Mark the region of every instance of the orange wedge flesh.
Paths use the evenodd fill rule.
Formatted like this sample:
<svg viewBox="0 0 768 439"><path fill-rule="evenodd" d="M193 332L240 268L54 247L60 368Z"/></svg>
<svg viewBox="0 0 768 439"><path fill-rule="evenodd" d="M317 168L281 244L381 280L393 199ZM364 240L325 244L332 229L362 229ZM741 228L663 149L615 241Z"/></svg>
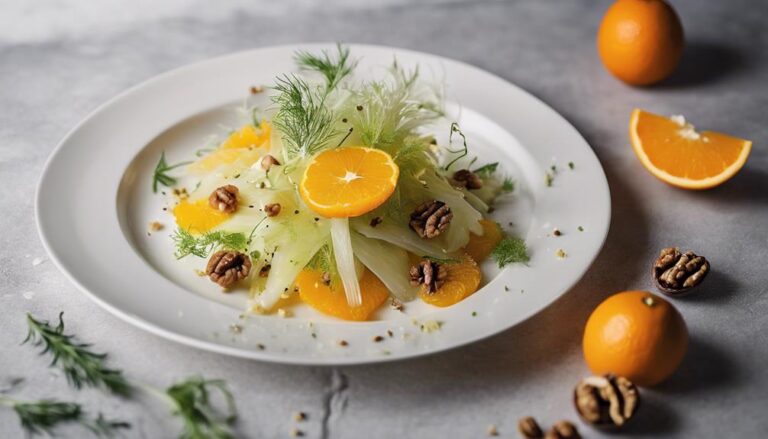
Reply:
<svg viewBox="0 0 768 439"><path fill-rule="evenodd" d="M739 171L746 161L753 142L711 131L697 132L691 124L685 122L681 116L670 118L635 109L632 114L629 127L630 138L634 150L644 167L655 176L665 182L678 187L689 189L707 189L718 185L728 180Z"/></svg>
<svg viewBox="0 0 768 439"><path fill-rule="evenodd" d="M373 273L366 269L362 277L359 281L362 299L362 304L356 307L352 307L348 305L345 293L341 286L327 285L322 280L323 273L317 270L304 269L297 277L294 284L298 289L301 300L320 312L346 320L361 321L367 320L373 312L385 302L389 296L389 292L383 283Z"/></svg>
<svg viewBox="0 0 768 439"><path fill-rule="evenodd" d="M268 122L262 122L257 130L252 124L246 125L239 130L234 132L215 150L201 159L190 165L189 169L194 172L202 173L209 172L223 165L231 164L239 160L244 168L251 165L261 158L265 151L262 147L267 146L270 138L271 128Z"/></svg>
<svg viewBox="0 0 768 439"><path fill-rule="evenodd" d="M440 307L447 307L457 303L476 292L482 279L482 274L477 264L471 257L467 256L463 261L457 263L445 264L441 266L448 270L448 275L443 285L432 294L427 294L425 286L420 290L419 295L423 301L429 304Z"/></svg>
<svg viewBox="0 0 768 439"><path fill-rule="evenodd" d="M480 222L484 232L482 236L471 233L469 242L463 250L475 261L479 263L485 260L499 243L503 237L501 230L497 223L493 221L483 219L478 222Z"/></svg>
<svg viewBox="0 0 768 439"><path fill-rule="evenodd" d="M384 151L363 147L343 147L324 151L318 154L306 168L300 186L301 196L310 208L321 215L334 218L355 217L371 211L386 201L394 191L400 170L390 156Z"/></svg>
<svg viewBox="0 0 768 439"><path fill-rule="evenodd" d="M211 207L207 198L191 203L187 200L183 200L173 208L173 214L179 227L192 233L204 233L209 231L229 218L230 214L225 213Z"/></svg>

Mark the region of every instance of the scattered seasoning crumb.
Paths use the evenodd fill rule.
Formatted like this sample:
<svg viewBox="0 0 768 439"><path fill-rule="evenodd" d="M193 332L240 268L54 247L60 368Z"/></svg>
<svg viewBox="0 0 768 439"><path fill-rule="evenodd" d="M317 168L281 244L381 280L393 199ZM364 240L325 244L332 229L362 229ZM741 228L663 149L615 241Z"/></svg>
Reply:
<svg viewBox="0 0 768 439"><path fill-rule="evenodd" d="M506 292L510 291L509 287L505 285L504 288L504 289Z"/></svg>
<svg viewBox="0 0 768 439"><path fill-rule="evenodd" d="M391 302L391 307L396 310L402 312L403 312L405 307L403 303L394 297Z"/></svg>
<svg viewBox="0 0 768 439"><path fill-rule="evenodd" d="M303 431L300 430L296 428L292 428L290 432L291 437L303 437L304 435Z"/></svg>
<svg viewBox="0 0 768 439"><path fill-rule="evenodd" d="M338 343L339 345L343 347L346 347L350 344L345 340L340 340Z"/></svg>
<svg viewBox="0 0 768 439"><path fill-rule="evenodd" d="M180 188L182 189L174 188L173 191L173 195L179 199L179 200L183 200L188 198L189 196L187 192L186 188Z"/></svg>
<svg viewBox="0 0 768 439"><path fill-rule="evenodd" d="M342 121L343 123L347 123L348 121L348 119L347 118L343 118Z"/></svg>
<svg viewBox="0 0 768 439"><path fill-rule="evenodd" d="M247 207L251 208L254 208L254 205L250 205Z"/></svg>
<svg viewBox="0 0 768 439"><path fill-rule="evenodd" d="M391 330L387 330L387 335L391 338L392 338L394 334L393 333Z"/></svg>
<svg viewBox="0 0 768 439"><path fill-rule="evenodd" d="M373 338L373 342L380 342L384 340L384 337L382 336L378 335Z"/></svg>
<svg viewBox="0 0 768 439"><path fill-rule="evenodd" d="M551 187L553 183L554 177L553 175L548 172L545 175L545 184L547 187Z"/></svg>
<svg viewBox="0 0 768 439"><path fill-rule="evenodd" d="M163 224L157 221L151 221L148 226L148 230L151 232L156 232L161 230L165 227L164 226Z"/></svg>
<svg viewBox="0 0 768 439"><path fill-rule="evenodd" d="M316 222L317 222L321 219L319 217L315 217L314 220Z"/></svg>
<svg viewBox="0 0 768 439"><path fill-rule="evenodd" d="M265 350L266 346L260 343L256 345L257 349L260 350Z"/></svg>
<svg viewBox="0 0 768 439"><path fill-rule="evenodd" d="M361 105L357 105L356 107L357 111L361 111L363 110L363 106Z"/></svg>
<svg viewBox="0 0 768 439"><path fill-rule="evenodd" d="M475 317L477 316L477 312L475 311L473 311L471 315L473 316L471 317Z"/></svg>
<svg viewBox="0 0 768 439"><path fill-rule="evenodd" d="M265 89L261 86L257 86L259 85L255 86L251 86L250 89L250 93L253 94L258 94L263 92L264 90Z"/></svg>
<svg viewBox="0 0 768 439"><path fill-rule="evenodd" d="M557 169L555 165L551 165L551 167L550 168L553 174L557 172Z"/></svg>
<svg viewBox="0 0 768 439"><path fill-rule="evenodd" d="M430 320L423 323L419 326L421 331L425 333L430 333L435 332L440 330L442 325L442 322L434 320Z"/></svg>
<svg viewBox="0 0 768 439"><path fill-rule="evenodd" d="M380 224L382 223L383 219L379 216L372 218L369 225L374 228Z"/></svg>
<svg viewBox="0 0 768 439"><path fill-rule="evenodd" d="M494 425L490 425L487 429L487 435L490 436L498 436L499 434L497 427Z"/></svg>
<svg viewBox="0 0 768 439"><path fill-rule="evenodd" d="M289 294L285 292L280 294L280 299L281 299L285 300L290 298L290 296Z"/></svg>
<svg viewBox="0 0 768 439"><path fill-rule="evenodd" d="M277 311L277 315L282 318L288 318L292 316L293 315L291 311L281 308L280 307Z"/></svg>
<svg viewBox="0 0 768 439"><path fill-rule="evenodd" d="M296 412L293 417L295 421L300 422L305 421L307 418L307 414L304 412Z"/></svg>
<svg viewBox="0 0 768 439"><path fill-rule="evenodd" d="M195 274L196 274L201 277L205 277L206 275L206 273L202 270L198 269L194 269Z"/></svg>
<svg viewBox="0 0 768 439"><path fill-rule="evenodd" d="M562 232L557 228L556 227L553 231L553 235L557 237L561 236L562 234Z"/></svg>
<svg viewBox="0 0 768 439"><path fill-rule="evenodd" d="M317 337L317 333L313 332L309 335L311 335L311 337L316 339Z"/></svg>
<svg viewBox="0 0 768 439"><path fill-rule="evenodd" d="M229 326L230 331L235 334L239 334L242 333L242 326L237 324L233 324Z"/></svg>
<svg viewBox="0 0 768 439"><path fill-rule="evenodd" d="M578 231L583 232L584 230L585 229L581 226L578 226L577 229Z"/></svg>
<svg viewBox="0 0 768 439"><path fill-rule="evenodd" d="M572 161L568 163L568 167L572 170L576 169L575 168L575 166L573 162Z"/></svg>
<svg viewBox="0 0 768 439"><path fill-rule="evenodd" d="M561 248L557 250L555 254L558 259L563 259L567 257L567 253Z"/></svg>
<svg viewBox="0 0 768 439"><path fill-rule="evenodd" d="M299 214L299 210L294 210L294 214Z"/></svg>

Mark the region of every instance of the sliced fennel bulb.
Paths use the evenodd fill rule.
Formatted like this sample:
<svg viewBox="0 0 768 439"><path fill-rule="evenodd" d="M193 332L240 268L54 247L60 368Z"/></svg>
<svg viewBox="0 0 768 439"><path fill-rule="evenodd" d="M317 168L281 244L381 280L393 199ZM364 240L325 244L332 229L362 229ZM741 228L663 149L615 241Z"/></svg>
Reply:
<svg viewBox="0 0 768 439"><path fill-rule="evenodd" d="M355 261L350 234L349 223L348 218L330 218L332 242L338 273L345 291L348 304L353 307L362 305L362 298L358 279L355 267Z"/></svg>
<svg viewBox="0 0 768 439"><path fill-rule="evenodd" d="M446 257L450 253L443 249L437 241L432 240L422 239L405 224L401 226L389 221L385 221L375 227L371 227L368 221L361 217L352 221L352 225L353 229L366 237L382 240L409 251L420 256L428 256L440 259Z"/></svg>
<svg viewBox="0 0 768 439"><path fill-rule="evenodd" d="M367 238L356 232L351 233L353 251L356 257L382 281L390 292L401 301L409 301L415 298L417 289L410 285L408 272L410 267L407 252L396 246L381 240Z"/></svg>

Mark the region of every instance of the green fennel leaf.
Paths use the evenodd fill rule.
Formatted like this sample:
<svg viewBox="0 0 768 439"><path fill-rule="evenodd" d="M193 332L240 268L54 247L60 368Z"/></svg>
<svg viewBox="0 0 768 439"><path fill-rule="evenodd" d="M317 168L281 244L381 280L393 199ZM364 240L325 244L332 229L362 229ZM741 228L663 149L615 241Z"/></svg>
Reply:
<svg viewBox="0 0 768 439"><path fill-rule="evenodd" d="M525 242L521 239L516 237L504 237L494 249L491 255L498 265L500 269L511 263L527 263L530 259Z"/></svg>
<svg viewBox="0 0 768 439"><path fill-rule="evenodd" d="M152 188L153 193L157 193L158 187L158 183L169 188L177 183L177 179L167 174L167 172L176 168L192 163L188 161L179 163L172 165L167 164L164 151L163 151L154 171L153 175Z"/></svg>
<svg viewBox="0 0 768 439"><path fill-rule="evenodd" d="M172 237L176 246L175 258L181 259L191 254L203 258L207 257L213 251L219 249L227 249L239 251L246 251L248 244L248 238L242 233L231 233L224 231L217 231L209 232L199 236L192 235L189 231L179 228Z"/></svg>
<svg viewBox="0 0 768 439"><path fill-rule="evenodd" d="M484 178L488 178L492 176L496 171L499 164L497 161L493 163L487 164L478 168L473 171L478 177Z"/></svg>
<svg viewBox="0 0 768 439"><path fill-rule="evenodd" d="M229 439L234 437L230 426L236 421L237 413L234 399L223 380L207 380L201 377L191 377L166 389L166 393L174 405L174 414L182 419L184 426L180 439ZM213 405L210 399L210 390L218 390L225 399L227 407L224 414L219 413Z"/></svg>
<svg viewBox="0 0 768 439"><path fill-rule="evenodd" d="M120 370L107 368L105 364L108 355L104 353L96 353L90 350L90 344L75 342L73 335L64 334L63 311L59 316L59 322L57 326L51 326L48 321L39 321L28 313L27 320L29 331L24 343L30 342L34 346L43 346L42 354L49 353L54 357L50 366L58 366L64 373L70 385L78 389L86 385L92 387L102 387L115 394L127 396L131 393L132 388Z"/></svg>

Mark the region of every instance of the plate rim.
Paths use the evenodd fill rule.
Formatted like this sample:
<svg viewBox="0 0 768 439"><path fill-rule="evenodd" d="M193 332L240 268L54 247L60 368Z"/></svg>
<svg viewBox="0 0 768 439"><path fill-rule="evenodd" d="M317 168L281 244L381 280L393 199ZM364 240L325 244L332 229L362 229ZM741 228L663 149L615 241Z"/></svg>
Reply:
<svg viewBox="0 0 768 439"><path fill-rule="evenodd" d="M350 48L391 50L417 56L428 56L443 62L450 62L488 75L526 95L548 109L575 132L587 146L588 153L592 155L598 165L602 184L606 197L605 226L601 233L600 242L572 282L552 300L542 305L527 310L522 317L510 325L500 325L489 331L459 342L432 348L428 350L380 356L293 357L285 356L265 350L258 351L230 346L175 332L118 308L89 289L74 276L54 249L42 224L40 209L43 185L55 160L68 142L81 128L102 112L144 87L212 62L219 62L264 50L274 50L327 48L336 42L299 42L284 44L263 46L229 53L188 63L145 79L126 89L97 106L63 136L46 159L36 185L34 209L37 232L46 252L54 264L74 286L101 307L122 320L147 332L171 341L199 349L235 357L281 364L327 366L383 363L427 356L454 349L486 339L524 323L561 299L580 281L591 267L604 246L610 229L612 214L610 188L603 166L593 148L571 122L554 108L532 93L510 81L494 73L463 61L436 54L394 46L373 44L343 43Z"/></svg>

